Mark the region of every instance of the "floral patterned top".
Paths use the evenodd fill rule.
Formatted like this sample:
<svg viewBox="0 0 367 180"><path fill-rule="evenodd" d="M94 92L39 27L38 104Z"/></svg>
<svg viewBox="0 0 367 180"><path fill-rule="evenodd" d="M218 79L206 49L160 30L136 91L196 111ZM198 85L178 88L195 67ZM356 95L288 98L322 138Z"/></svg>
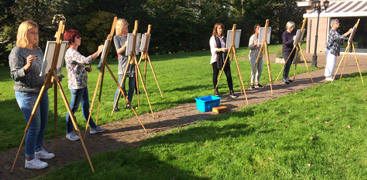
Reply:
<svg viewBox="0 0 367 180"><path fill-rule="evenodd" d="M87 73L85 69L84 65L89 64L93 61L93 60L91 56L86 57L82 55L76 50L72 48L68 48L65 55L65 59L66 67L68 75L68 88L71 89L81 89L86 87L87 85Z"/></svg>
<svg viewBox="0 0 367 180"><path fill-rule="evenodd" d="M340 35L336 30L332 29L331 29L328 36L327 48L329 51L329 53L334 54L332 55L339 56L340 54L340 44L342 44L343 40L345 37L344 35Z"/></svg>

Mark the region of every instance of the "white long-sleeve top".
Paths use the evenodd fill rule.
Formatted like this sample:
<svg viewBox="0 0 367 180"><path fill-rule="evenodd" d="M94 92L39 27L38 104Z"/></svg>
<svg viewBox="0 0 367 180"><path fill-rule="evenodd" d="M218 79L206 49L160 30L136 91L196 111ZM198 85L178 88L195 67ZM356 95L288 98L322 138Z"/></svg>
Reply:
<svg viewBox="0 0 367 180"><path fill-rule="evenodd" d="M212 35L209 42L210 48L210 50L212 55L211 59L210 64L212 64L216 62L217 62L217 53L216 51L218 48L216 44L215 37L213 36ZM223 38L224 37L219 37L221 43L221 47L225 47L226 44L224 43L226 43ZM223 59L225 58L224 56Z"/></svg>

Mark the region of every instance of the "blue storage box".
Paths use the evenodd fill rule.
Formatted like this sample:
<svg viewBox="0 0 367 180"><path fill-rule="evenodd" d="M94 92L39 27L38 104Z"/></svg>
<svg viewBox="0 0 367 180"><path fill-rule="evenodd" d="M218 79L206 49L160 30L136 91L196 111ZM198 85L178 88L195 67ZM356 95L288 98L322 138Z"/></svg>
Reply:
<svg viewBox="0 0 367 180"><path fill-rule="evenodd" d="M204 112L212 111L213 106L214 107L218 107L220 104L221 97L217 97L212 95L208 96L207 96L195 98L197 106L197 110Z"/></svg>

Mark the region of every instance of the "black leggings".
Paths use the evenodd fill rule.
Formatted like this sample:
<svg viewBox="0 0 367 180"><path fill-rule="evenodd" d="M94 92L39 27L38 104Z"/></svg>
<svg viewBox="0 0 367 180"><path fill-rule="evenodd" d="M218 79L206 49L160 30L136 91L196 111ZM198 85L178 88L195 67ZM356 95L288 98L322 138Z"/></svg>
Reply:
<svg viewBox="0 0 367 180"><path fill-rule="evenodd" d="M229 90L233 90L233 85L232 78L231 74L230 63L227 62L227 63L224 69L225 74L227 79L227 83L229 88ZM212 79L214 88L216 87L217 83L217 79L218 75L221 70L217 68L217 62L216 62L212 64L213 73L213 77Z"/></svg>

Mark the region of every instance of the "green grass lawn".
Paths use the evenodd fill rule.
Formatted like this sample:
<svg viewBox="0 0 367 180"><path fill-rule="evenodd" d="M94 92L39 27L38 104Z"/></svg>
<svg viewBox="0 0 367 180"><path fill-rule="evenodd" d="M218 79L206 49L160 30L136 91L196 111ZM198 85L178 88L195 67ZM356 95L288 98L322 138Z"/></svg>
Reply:
<svg viewBox="0 0 367 180"><path fill-rule="evenodd" d="M212 76L212 68L210 64L210 51L198 51L200 52L183 53L168 55L155 55L151 57L164 98L161 98L150 69L148 67L147 82L147 87L153 111L158 111L176 106L183 103L193 103L195 97L205 96L213 93ZM23 135L26 122L16 102L13 87L14 83L10 76L9 67L0 67L0 106L0 127L0 151L18 146ZM121 111L110 116L113 104L114 94L117 87L111 76L106 69L98 124L103 124L122 119L126 119L135 115L129 110L124 110L124 100L120 100ZM62 137L65 133L65 123L66 109L59 93L58 100L58 120L57 124L58 128L58 134ZM50 138L54 135L53 104L53 89L49 89L50 109L49 120L46 132L46 138ZM99 72L96 69L97 61L92 64L93 71L88 76L89 97L91 102ZM248 84L251 69L250 62L246 60L239 60L239 64L245 85ZM141 94L140 99L141 106L137 109L137 114L143 114L149 112L149 107L144 94ZM233 61L231 67L235 91L239 91L239 80L235 64ZM85 129L85 121L81 112L81 106L75 115L81 129ZM226 83L225 76L223 76L219 87L220 93L228 93L229 91ZM282 64L271 64L273 80L282 68ZM117 58L109 58L108 62L112 70L117 73ZM267 74L267 68L264 62L263 74L261 78L261 83L265 84L269 82ZM70 92L67 85L67 77L62 82L65 93L70 102ZM238 57L248 56L248 49L243 47L238 50ZM272 45L268 47L270 53L275 53L282 45ZM301 73L307 72L305 67L299 66L296 72ZM92 118L96 117L97 104L96 102L92 114ZM137 97L135 94L132 102L133 106L137 106ZM64 67L63 73L66 77L66 71ZM143 72L143 63L141 69Z"/></svg>
<svg viewBox="0 0 367 180"><path fill-rule="evenodd" d="M367 110L367 94L364 86L360 83L359 73L344 76L342 80L338 80L331 83L319 85L300 92L288 95L256 105L250 105L239 110L216 116L207 120L182 128L175 129L168 133L156 136L145 141L138 147L129 149L123 148L108 152L99 153L91 157L97 173L92 174L86 160L71 163L60 169L54 169L43 179L291 179L295 178L306 179L367 179L367 155L367 140L367 118L365 114Z"/></svg>

